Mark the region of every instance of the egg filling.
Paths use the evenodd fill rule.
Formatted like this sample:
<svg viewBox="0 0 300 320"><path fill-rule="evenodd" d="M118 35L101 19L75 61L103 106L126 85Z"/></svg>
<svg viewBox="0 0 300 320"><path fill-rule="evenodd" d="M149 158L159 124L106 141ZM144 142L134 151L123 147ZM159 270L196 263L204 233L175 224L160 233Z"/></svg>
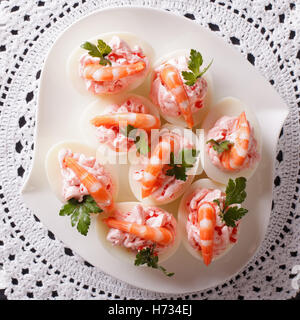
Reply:
<svg viewBox="0 0 300 320"><path fill-rule="evenodd" d="M172 215L161 209L156 207L143 207L141 204L136 205L130 210L126 212L122 212L118 210L114 212L114 218L124 221L132 223L136 223L143 226L147 226L155 228L161 227L166 228L173 234L175 239L176 233L176 220ZM143 239L133 234L128 233L115 228L111 228L108 233L106 239L110 242L115 246L122 246L129 249L134 252L137 252L145 248L153 246L153 241ZM156 244L155 251L156 253L160 253L173 244L173 243L166 246L160 244Z"/></svg>
<svg viewBox="0 0 300 320"><path fill-rule="evenodd" d="M198 189L190 196L186 202L186 207L188 212L189 212L186 224L186 228L188 241L193 248L198 251L201 251L201 243L199 226L198 219L198 209L200 205L206 202L213 204L216 214L216 224L214 229L213 246L213 258L217 257L223 253L233 244L237 241L239 225L239 221L236 221L236 227L230 227L225 224L222 220L220 214L220 209L218 205L212 201L216 200L220 200L220 204L224 204L225 198L225 193L218 189L211 189L201 188L203 189Z"/></svg>
<svg viewBox="0 0 300 320"><path fill-rule="evenodd" d="M117 67L119 66L133 64L141 61L145 63L146 67L141 71L131 75L113 80L101 81L97 81L85 78L85 67L92 64L99 64L100 58L91 56L87 53L83 54L80 59L79 66L79 74L85 82L86 89L96 95L108 93L116 93L122 90L127 87L138 79L145 76L148 72L149 68L149 60L144 54L142 50L139 46L135 46L131 49L128 44L117 36L113 36L108 44L112 50L106 57L111 63L111 67ZM117 78L117 70L115 70L115 74ZM103 68L107 68L104 65Z"/></svg>
<svg viewBox="0 0 300 320"><path fill-rule="evenodd" d="M212 139L220 143L223 141L228 141L234 145L236 138L236 130L238 119L238 117L234 117L222 116L209 131L206 140L208 141ZM241 167L235 169L234 171L237 172L244 169L254 167L254 164L260 160L260 155L258 152L258 145L254 133L254 129L250 125L250 136L247 154L245 159ZM213 143L206 143L206 150L213 165L224 171L228 171L224 167L221 161L222 152L218 153L213 147Z"/></svg>
<svg viewBox="0 0 300 320"><path fill-rule="evenodd" d="M185 90L189 99L192 113L199 111L204 105L204 99L207 93L208 89L208 85L206 80L202 77L199 78L193 86L186 85L181 73L183 71L188 71L188 57L184 56L179 56L171 59L157 67L154 71L154 75L151 87L150 97L154 104L160 107L162 114L169 116L176 117L181 116L182 113L177 103L176 104L175 96L169 91L167 89L162 82L160 77L160 73L166 64L174 65L178 70Z"/></svg>
<svg viewBox="0 0 300 320"><path fill-rule="evenodd" d="M90 194L86 188L71 169L65 166L64 161L65 157L70 157L76 160L80 166L81 166L97 178L97 179L112 195L114 192L114 186L112 180L110 176L105 170L103 166L97 162L95 157L87 157L83 154L79 153L74 153L69 149L64 148L59 151L58 155L58 159L62 178L62 190L63 198L67 201L72 198L76 199L80 202L82 201L84 196Z"/></svg>

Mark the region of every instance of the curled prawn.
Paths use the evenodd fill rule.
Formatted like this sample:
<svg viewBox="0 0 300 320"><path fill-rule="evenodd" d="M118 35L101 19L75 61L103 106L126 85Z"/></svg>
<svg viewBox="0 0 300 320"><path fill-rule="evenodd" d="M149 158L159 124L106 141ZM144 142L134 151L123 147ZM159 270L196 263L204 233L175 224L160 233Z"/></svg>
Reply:
<svg viewBox="0 0 300 320"><path fill-rule="evenodd" d="M248 152L250 136L250 127L248 121L247 121L245 112L242 112L238 118L236 127L235 136L234 144L229 150L225 150L222 154L220 160L224 168L228 170L233 171L240 168L243 164L247 156Z"/></svg>
<svg viewBox="0 0 300 320"><path fill-rule="evenodd" d="M64 162L65 166L71 169L77 177L86 188L99 207L103 209L104 206L106 210L111 210L113 207L113 202L111 194L107 190L98 180L95 176L88 172L86 169L79 165L75 159L71 157L65 157Z"/></svg>
<svg viewBox="0 0 300 320"><path fill-rule="evenodd" d="M143 239L152 241L161 245L165 246L171 244L174 240L174 235L169 229L162 227L151 227L146 225L142 225L121 220L119 220L110 217L103 220L109 228L114 228L128 233L133 234Z"/></svg>
<svg viewBox="0 0 300 320"><path fill-rule="evenodd" d="M153 153L150 158L149 162L146 167L143 175L142 184L142 198L148 197L152 192L155 186L157 179L159 175L163 169L164 165L166 162L166 157L169 157L171 152L174 148L174 141L171 137L169 140L165 138L160 142L158 144L155 148Z"/></svg>
<svg viewBox="0 0 300 320"><path fill-rule="evenodd" d="M115 66L103 66L98 63L89 64L84 68L83 75L86 79L90 80L99 81L113 81L127 77L142 72L146 67L146 63L143 61L139 61L134 63Z"/></svg>
<svg viewBox="0 0 300 320"><path fill-rule="evenodd" d="M194 124L191 108L190 101L183 84L182 80L178 71L174 66L168 64L164 66L164 67L160 73L160 78L163 84L167 89L167 90L171 92L175 98L176 102L179 107L186 122L189 128L192 128Z"/></svg>
<svg viewBox="0 0 300 320"><path fill-rule="evenodd" d="M127 124L131 125L137 128L146 130L157 129L160 127L160 120L156 117L150 114L138 113L129 112L127 113L119 113L107 114L95 117L90 121L93 125L98 127L102 125L115 125L119 126L121 122L122 123L127 122Z"/></svg>
<svg viewBox="0 0 300 320"><path fill-rule="evenodd" d="M203 202L198 208L198 220L200 235L200 244L203 260L206 265L208 265L211 263L213 255L213 249L214 231L216 223L216 213L215 208L213 204L209 202Z"/></svg>

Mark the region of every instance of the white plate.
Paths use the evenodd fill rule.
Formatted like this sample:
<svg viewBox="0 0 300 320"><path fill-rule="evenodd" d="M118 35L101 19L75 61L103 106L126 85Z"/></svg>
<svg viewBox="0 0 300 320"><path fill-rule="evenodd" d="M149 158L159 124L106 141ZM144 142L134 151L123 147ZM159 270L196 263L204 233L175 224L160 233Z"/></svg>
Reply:
<svg viewBox="0 0 300 320"><path fill-rule="evenodd" d="M236 51L211 32L185 18L161 10L141 8L115 8L95 12L70 26L57 40L50 51L44 65L40 85L33 167L23 191L24 200L46 227L75 252L92 264L110 275L136 286L150 290L168 293L183 293L200 290L219 284L237 273L253 256L263 239L269 220L271 208L274 162L278 136L284 120L289 110L279 96L262 76ZM94 98L78 94L68 81L66 73L66 61L72 50L86 40L104 32L123 31L132 32L144 39L152 45L158 57L177 49L192 48L200 50L207 59L214 59L211 71L214 83L214 102L225 96L234 96L245 102L255 113L262 129L263 147L262 159L258 169L247 185L248 196L245 205L249 210L243 221L239 241L229 253L208 267L194 258L181 246L175 255L163 265L170 271L174 271L176 276L169 278L156 270L135 267L128 264L121 264L100 245L95 224L91 226L87 237L81 236L75 228L71 228L69 218L58 215L61 204L50 190L44 168L45 156L51 146L61 140L76 139L84 142L80 134L79 125L80 116L83 109ZM171 205L176 212L177 201ZM126 201L136 201L133 197Z"/></svg>

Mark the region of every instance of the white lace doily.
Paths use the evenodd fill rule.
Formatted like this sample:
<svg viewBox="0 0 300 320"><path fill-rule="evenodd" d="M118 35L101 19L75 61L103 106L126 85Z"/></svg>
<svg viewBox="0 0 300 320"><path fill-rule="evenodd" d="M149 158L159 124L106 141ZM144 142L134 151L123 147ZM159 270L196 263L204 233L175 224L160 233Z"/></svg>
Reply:
<svg viewBox="0 0 300 320"><path fill-rule="evenodd" d="M0 2L0 107L1 111L0 128L0 193L1 207L0 234L0 264L3 268L7 287L5 293L8 299L121 299L125 298L146 299L172 298L195 299L289 299L297 293L296 265L300 265L300 215L297 208L300 180L299 152L300 138L299 134L300 80L300 3L295 1L247 0L157 1L127 0L119 1L107 0L29 1L16 0ZM88 263L69 249L45 228L21 200L20 189L30 169L34 146L33 139L40 72L47 52L59 34L74 21L100 8L122 6L130 5L161 8L189 18L213 31L238 50L247 58L274 87L291 109L280 136L277 151L272 210L269 227L264 241L257 254L239 274L228 281L210 289L181 296L174 296L155 293L139 289L110 277Z"/></svg>

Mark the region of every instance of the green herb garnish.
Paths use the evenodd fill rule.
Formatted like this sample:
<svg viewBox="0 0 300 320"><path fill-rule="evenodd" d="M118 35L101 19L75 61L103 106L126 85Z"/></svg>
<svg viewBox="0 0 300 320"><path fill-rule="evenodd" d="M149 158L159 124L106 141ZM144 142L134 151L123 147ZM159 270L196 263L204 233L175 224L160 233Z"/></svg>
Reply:
<svg viewBox="0 0 300 320"><path fill-rule="evenodd" d="M171 152L170 157L170 162L169 166L172 167L166 171L166 175L170 176L174 175L177 180L181 180L186 181L187 177L186 171L190 168L192 168L194 164L196 161L197 151L194 149L182 149L179 153L177 158L174 154L175 153Z"/></svg>
<svg viewBox="0 0 300 320"><path fill-rule="evenodd" d="M205 67L201 72L200 67L201 67L203 63L203 59L201 53L193 49L191 49L190 54L188 65L189 70L191 70L190 72L188 71L182 71L182 75L185 80L186 80L185 84L191 86L193 86L200 77L208 70L211 65L213 61L214 60L211 61L207 67Z"/></svg>
<svg viewBox="0 0 300 320"><path fill-rule="evenodd" d="M212 144L213 149L219 153L219 154L225 151L230 149L230 148L235 144L227 140L221 141L217 141L213 139L211 139L205 143L209 144L208 143Z"/></svg>
<svg viewBox="0 0 300 320"><path fill-rule="evenodd" d="M235 221L240 220L248 211L248 210L243 208L239 208L236 206L232 207L230 207L226 210L224 216L223 214L223 219L226 225L232 227L236 227Z"/></svg>
<svg viewBox="0 0 300 320"><path fill-rule="evenodd" d="M219 199L212 201L217 203L220 209L221 213L221 217L227 226L236 227L235 221L240 220L248 211L247 209L241 208L237 206L233 206L229 207L230 205L237 204L241 204L245 199L247 195L245 191L246 185L246 178L242 177L238 177L234 181L230 178L225 191L226 195L224 206L222 209Z"/></svg>
<svg viewBox="0 0 300 320"><path fill-rule="evenodd" d="M148 142L148 137L145 131L144 130L140 130L131 125L127 125L126 129L124 130L123 131L120 127L120 131L127 137L134 139L134 142L138 153L139 152L141 154L146 155L149 153L150 149ZM132 131L135 130L137 131Z"/></svg>
<svg viewBox="0 0 300 320"><path fill-rule="evenodd" d="M93 57L97 57L100 58L99 64L104 65L104 66L108 64L111 65L111 61L105 58L112 50L111 47L106 44L103 40L99 39L97 41L97 46L89 42L86 42L81 45L81 49L82 48L89 51L89 55Z"/></svg>
<svg viewBox="0 0 300 320"><path fill-rule="evenodd" d="M136 258L134 264L135 266L139 266L145 264L149 267L150 267L161 270L166 276L170 277L174 275L174 272L168 273L165 268L157 264L159 259L158 257L154 252L154 250L156 246L156 244L155 243L152 247L148 247L141 250L137 253Z"/></svg>
<svg viewBox="0 0 300 320"><path fill-rule="evenodd" d="M71 223L72 227L77 225L77 229L81 234L86 236L91 222L90 217L90 213L100 213L104 211L99 208L94 199L89 195L83 197L83 201L80 202L74 198L70 199L62 208L59 213L60 216L71 216Z"/></svg>

